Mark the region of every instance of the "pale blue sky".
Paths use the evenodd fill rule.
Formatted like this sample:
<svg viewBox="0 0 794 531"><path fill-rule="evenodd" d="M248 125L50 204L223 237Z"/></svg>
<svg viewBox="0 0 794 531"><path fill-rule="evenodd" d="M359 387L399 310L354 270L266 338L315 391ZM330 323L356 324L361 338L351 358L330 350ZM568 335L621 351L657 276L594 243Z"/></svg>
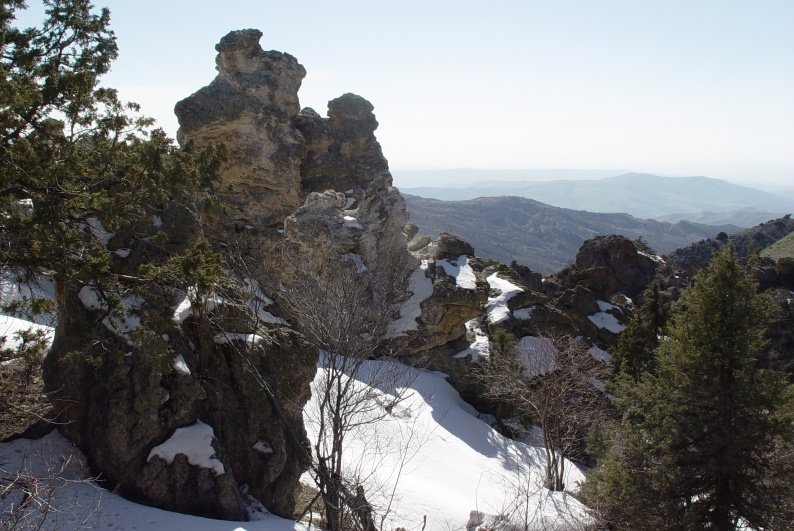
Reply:
<svg viewBox="0 0 794 531"><path fill-rule="evenodd" d="M309 71L300 93L301 103L324 113L327 101L345 92L356 92L373 102L380 127L377 134L393 170L417 168L625 168L671 175L704 175L760 184L794 187L794 1L638 1L634 0L550 1L293 1L107 0L94 3L109 6L122 54L105 82L120 89L124 98L137 101L172 135L177 130L172 105L214 78L214 45L228 30L253 27L263 30L262 47L292 53Z"/></svg>

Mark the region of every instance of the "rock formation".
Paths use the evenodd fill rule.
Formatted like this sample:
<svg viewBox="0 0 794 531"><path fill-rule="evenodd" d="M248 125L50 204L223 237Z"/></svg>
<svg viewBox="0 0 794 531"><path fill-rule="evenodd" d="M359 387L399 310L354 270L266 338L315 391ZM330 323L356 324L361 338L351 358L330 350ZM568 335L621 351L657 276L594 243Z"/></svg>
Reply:
<svg viewBox="0 0 794 531"><path fill-rule="evenodd" d="M377 275L389 282L403 280L419 263L407 252L407 214L374 134L377 124L371 103L350 93L329 102L328 119L310 109L300 110L297 92L306 71L291 55L261 49L257 29L230 32L217 44L216 79L175 106L180 125L178 140L182 145L221 146L225 154L218 181L195 218L190 210L170 204L157 213L156 226L131 228L108 241L109 252L122 245L129 251L114 264L120 272L129 272L138 262L160 263L206 236L215 248L230 257L226 263L227 286L194 309L188 285L179 292L156 286L122 300L120 316L107 315L101 285L60 284L58 298L60 320L53 348L44 366L48 394L60 410L64 433L84 451L94 469L118 492L149 505L211 517L241 520L246 518L242 491L260 500L272 513L288 516L294 511L298 477L309 465L310 456L301 411L309 396L309 384L315 373L317 353L289 323L291 316L262 312L250 304L254 297L278 314L279 287L291 268L283 253L306 261L333 256L354 263L360 274ZM186 450L169 456L157 449L173 447L184 432L199 427L209 433L201 460ZM149 238L158 231L166 236L164 243ZM137 326L145 318L156 334Z"/></svg>

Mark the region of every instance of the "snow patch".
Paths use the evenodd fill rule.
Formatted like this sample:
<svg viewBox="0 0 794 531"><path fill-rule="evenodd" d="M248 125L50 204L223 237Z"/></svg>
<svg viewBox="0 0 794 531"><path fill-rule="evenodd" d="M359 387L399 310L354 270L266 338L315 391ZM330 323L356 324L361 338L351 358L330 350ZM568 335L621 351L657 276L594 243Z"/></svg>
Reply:
<svg viewBox="0 0 794 531"><path fill-rule="evenodd" d="M158 229L159 229L163 226L163 222L161 217L158 215L153 215L152 218L152 224L153 228Z"/></svg>
<svg viewBox="0 0 794 531"><path fill-rule="evenodd" d="M481 318L475 318L466 322L465 325L467 332L474 334L475 338L468 348L454 355L453 358L464 358L470 355L473 363L481 358L488 358L490 355L490 345L489 338L486 333L482 330L482 323Z"/></svg>
<svg viewBox="0 0 794 531"><path fill-rule="evenodd" d="M101 302L100 293L96 288L86 285L78 291L78 298L86 309L93 311L106 308L104 301Z"/></svg>
<svg viewBox="0 0 794 531"><path fill-rule="evenodd" d="M44 332L47 345L47 349L51 346L54 336L55 327L38 324L27 320L5 315L0 315L0 337L5 337L5 341L3 348L17 349L22 343L21 339L16 334L26 331L37 332Z"/></svg>
<svg viewBox="0 0 794 531"><path fill-rule="evenodd" d="M261 453L266 454L273 454L274 451L271 445L265 441L259 440L253 445L253 449Z"/></svg>
<svg viewBox="0 0 794 531"><path fill-rule="evenodd" d="M611 357L611 355L606 351L600 348L597 345L593 345L587 352L594 358L599 361L606 363L608 363Z"/></svg>
<svg viewBox="0 0 794 531"><path fill-rule="evenodd" d="M33 299L55 300L55 290L53 278L46 275L42 275L28 281L24 280L21 275L8 270L0 270L0 305L4 306L14 303L24 303L29 302ZM8 314L41 325L53 327L57 324L57 316L56 312L33 314L26 308L21 308L19 312Z"/></svg>
<svg viewBox="0 0 794 531"><path fill-rule="evenodd" d="M106 248L110 240L115 234L111 232L107 231L99 219L95 217L91 217L86 220L85 224L89 229L92 235Z"/></svg>
<svg viewBox="0 0 794 531"><path fill-rule="evenodd" d="M194 531L229 531L233 530L264 531L307 531L304 525L280 518L263 511L256 515L249 514L249 518L259 520L236 523L192 516L137 504L104 489L90 479L93 475L85 464L86 460L82 453L55 429L39 440L18 439L9 443L0 443L0 462L5 470L18 471L27 471L39 478L40 492L49 492L49 485L55 486L51 503L56 510L41 514L33 503L30 513L34 522L42 522L42 529L50 530L91 528L123 530L144 529L154 531L169 531L183 529ZM5 514L22 500L23 493L12 488L0 500L0 514ZM50 471L59 469L67 457L71 461L59 479L49 480Z"/></svg>
<svg viewBox="0 0 794 531"><path fill-rule="evenodd" d="M529 307L523 308L513 311L513 318L520 320L530 320L534 307Z"/></svg>
<svg viewBox="0 0 794 531"><path fill-rule="evenodd" d="M558 354L558 352L549 339L530 336L525 336L516 342L516 349L526 368L525 374L529 376L534 376L547 373L555 369L556 365L555 360Z"/></svg>
<svg viewBox="0 0 794 531"><path fill-rule="evenodd" d="M596 300L600 311L605 312L617 308L616 306L608 302L600 300Z"/></svg>
<svg viewBox="0 0 794 531"><path fill-rule="evenodd" d="M362 230L364 228L357 218L352 216L346 215L344 217L344 226L351 228Z"/></svg>
<svg viewBox="0 0 794 531"><path fill-rule="evenodd" d="M581 529L589 522L588 509L567 493L550 491L542 487L546 460L543 448L518 442L503 436L481 419L478 415L440 375L400 365L393 361L368 360L350 383L353 393L365 400L359 413L351 420L356 427L347 434L342 471L362 477L368 501L375 506L392 507L382 528L424 529L428 531L463 530L473 508L484 514L484 522L490 523L527 491L528 513L535 516L532 529ZM312 387L312 398L304 410L305 424L312 446L318 437L318 412L323 395L320 391L327 380L327 370L320 364ZM379 404L395 396L395 390L402 397L399 403L410 415L383 415ZM565 462L565 483L573 489L586 478L573 463ZM385 384L382 374L391 374L395 371L408 371L395 388L393 377ZM310 484L309 473L303 479ZM428 516L424 527L423 515Z"/></svg>
<svg viewBox="0 0 794 531"><path fill-rule="evenodd" d="M441 266L447 275L454 278L457 286L466 289L472 290L476 289L476 277L472 268L468 263L468 257L462 254L457 260L449 261L444 259L436 260L436 266Z"/></svg>
<svg viewBox="0 0 794 531"><path fill-rule="evenodd" d="M194 425L176 429L173 435L163 443L153 448L148 455L147 462L155 456L162 458L170 465L177 455L182 454L186 456L189 463L195 466L212 470L217 476L226 473L221 461L217 459L215 450L212 446L214 435L213 428L199 420Z"/></svg>
<svg viewBox="0 0 794 531"><path fill-rule="evenodd" d="M616 334L620 333L625 329L625 325L622 324L611 314L601 311L587 317L598 329L606 329Z"/></svg>
<svg viewBox="0 0 794 531"><path fill-rule="evenodd" d="M487 278L490 288L500 290L500 294L489 298L487 303L486 310L488 318L491 323L498 323L509 318L510 314L507 304L510 299L525 290L505 279L500 278L496 272Z"/></svg>
<svg viewBox="0 0 794 531"><path fill-rule="evenodd" d="M128 248L123 248L113 251L113 253L117 256L122 258L126 258L130 256L131 250Z"/></svg>
<svg viewBox="0 0 794 531"><path fill-rule="evenodd" d="M140 326L140 318L136 313L144 305L145 301L139 296L130 296L121 300L121 307L112 311L109 315L103 318L102 323L107 329L125 340L129 340L128 334ZM94 311L107 309L107 305L98 289L92 286L84 285L78 293L78 298L86 309Z"/></svg>
<svg viewBox="0 0 794 531"><path fill-rule="evenodd" d="M637 251L637 253L650 259L655 262L660 264L664 264L666 263L663 259L663 258L657 255L654 255L640 251Z"/></svg>
<svg viewBox="0 0 794 531"><path fill-rule="evenodd" d="M191 309L192 304L191 299L195 294L195 288L191 288L182 296L177 304L174 308L174 313L171 319L177 324L181 324L192 314Z"/></svg>
<svg viewBox="0 0 794 531"><path fill-rule="evenodd" d="M417 330L418 326L416 320L421 314L421 304L431 296L433 292L433 287L432 280L425 276L425 272L428 267L428 260L422 260L420 267L413 272L409 280L409 289L412 293L411 297L403 303L400 309L400 318L390 323L385 337L392 338L405 335L408 331Z"/></svg>
<svg viewBox="0 0 794 531"><path fill-rule="evenodd" d="M178 354L175 358L172 367L177 373L185 375L191 375L191 372L182 354Z"/></svg>

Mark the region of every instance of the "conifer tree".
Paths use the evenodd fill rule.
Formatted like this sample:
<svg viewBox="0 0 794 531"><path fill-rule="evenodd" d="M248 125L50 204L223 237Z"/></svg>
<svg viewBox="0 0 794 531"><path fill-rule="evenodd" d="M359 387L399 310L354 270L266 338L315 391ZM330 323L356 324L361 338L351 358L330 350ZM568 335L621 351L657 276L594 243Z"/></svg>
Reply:
<svg viewBox="0 0 794 531"><path fill-rule="evenodd" d="M613 353L611 360L612 371L615 376L628 376L635 382L639 380L643 372L655 372L655 352L659 344L659 338L663 331L665 320L665 309L660 297L658 284L655 280L646 290L643 296L642 304L625 330L621 333L617 347Z"/></svg>
<svg viewBox="0 0 794 531"><path fill-rule="evenodd" d="M218 160L210 149L194 156L189 150L179 150L161 129L152 129L153 120L138 115L138 105L121 103L115 90L99 86L101 76L108 72L118 52L107 9L95 12L89 0L44 0L45 20L39 27L21 28L14 24L17 12L26 7L23 0L0 1L0 268L28 278L44 273L52 275L60 293L64 287L92 283L108 292L121 281L112 268L112 255L100 237L103 229L112 232L152 218L152 214L174 203L189 204L193 193L202 183L208 183L217 170Z"/></svg>
<svg viewBox="0 0 794 531"><path fill-rule="evenodd" d="M709 267L695 278L694 286L685 292L658 351L656 375L644 374L637 383L619 388L618 405L624 413L611 438L611 444L585 486L585 496L615 526L619 528L703 529L733 529L746 524L757 529L788 529L792 522L792 491L790 454L794 431L792 412L792 391L783 374L755 368L771 312L769 304L736 261L730 246L715 257Z"/></svg>

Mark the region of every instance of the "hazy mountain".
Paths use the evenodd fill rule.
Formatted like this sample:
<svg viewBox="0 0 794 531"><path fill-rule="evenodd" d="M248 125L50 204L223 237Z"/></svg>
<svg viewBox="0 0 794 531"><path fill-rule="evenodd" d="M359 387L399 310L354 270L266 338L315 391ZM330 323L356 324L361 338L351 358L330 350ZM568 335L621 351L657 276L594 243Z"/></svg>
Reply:
<svg viewBox="0 0 794 531"><path fill-rule="evenodd" d="M477 188L487 187L494 182L501 182L505 184L518 182L572 180L594 180L624 174L628 170L610 169L592 170L570 169L526 169L504 170L462 168L461 169L423 170L391 170L395 185L402 189L412 187L423 186L427 183L433 183L435 187L456 188L471 186Z"/></svg>
<svg viewBox="0 0 794 531"><path fill-rule="evenodd" d="M725 225L729 224L738 226L744 228L748 228L759 224L768 220L781 217L783 213L775 213L750 207L724 212L698 212L671 214L655 217L656 220L674 223L683 220L712 225Z"/></svg>
<svg viewBox="0 0 794 531"><path fill-rule="evenodd" d="M483 181L455 186L401 188L402 192L423 197L447 200L461 200L479 197L516 196L529 198L554 206L594 212L624 212L644 218L654 218L678 212L689 213L696 216L701 212L723 212L751 208L775 213L779 212L788 213L794 211L794 199L780 195L707 177L663 177L649 174L631 173L598 179L539 181L508 181L500 180L502 172L494 172L491 182Z"/></svg>
<svg viewBox="0 0 794 531"><path fill-rule="evenodd" d="M516 260L543 274L555 272L571 262L583 241L596 235L619 234L632 238L642 236L657 253L665 253L720 232L734 232L740 229L734 226L711 226L688 222L673 224L636 218L626 214L595 213L555 207L522 197L490 197L459 201L443 201L404 194L412 222L418 225L421 231L435 236L442 231L451 232L470 242L479 256L491 258L507 263Z"/></svg>

